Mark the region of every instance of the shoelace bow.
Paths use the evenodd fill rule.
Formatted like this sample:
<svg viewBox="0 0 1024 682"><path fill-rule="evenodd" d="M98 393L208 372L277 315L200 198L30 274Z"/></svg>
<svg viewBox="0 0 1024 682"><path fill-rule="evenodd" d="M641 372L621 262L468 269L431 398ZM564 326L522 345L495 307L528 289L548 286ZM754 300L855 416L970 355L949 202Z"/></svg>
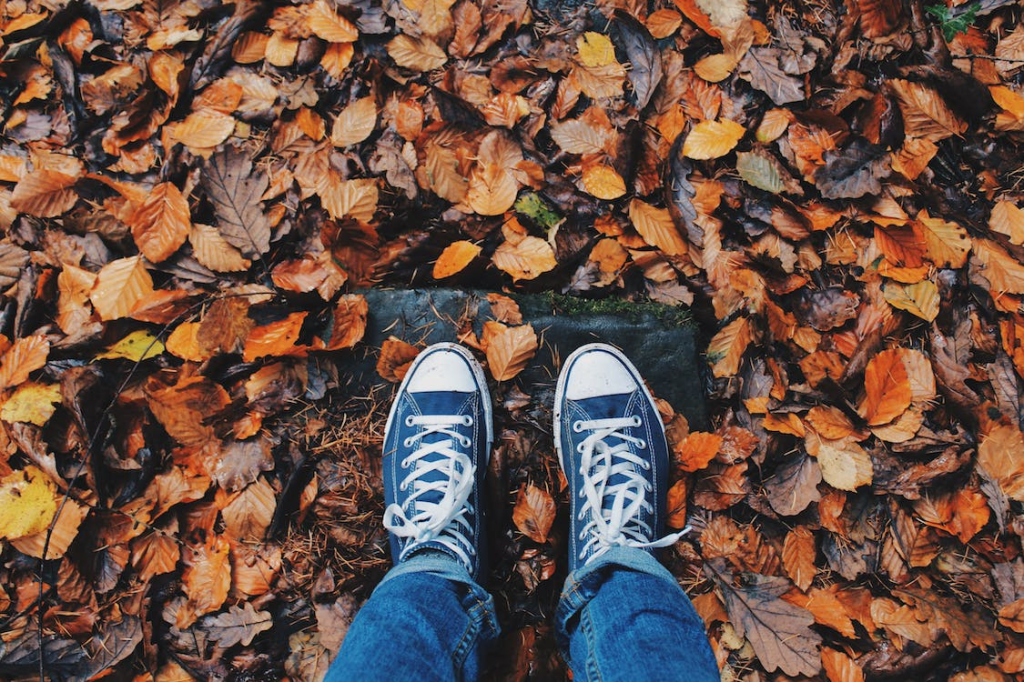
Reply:
<svg viewBox="0 0 1024 682"><path fill-rule="evenodd" d="M687 528L656 540L649 540L655 531L638 516L640 512L654 513L653 507L645 497L653 488L638 469L650 470L650 462L630 451L629 443L645 450L647 443L642 439L623 433L621 429L642 426L640 417L586 420L578 420L572 424L575 432L594 431L577 446L581 456L581 473L583 480L581 495L585 500L578 514L578 520L582 521L589 511L590 520L580 533L579 540L589 539L579 552L580 561L597 545L591 558L599 556L615 545L649 549L671 546L691 529ZM611 446L605 441L613 436L621 441ZM609 482L618 475L626 479L614 484ZM605 503L610 498L610 506Z"/></svg>
<svg viewBox="0 0 1024 682"><path fill-rule="evenodd" d="M473 441L448 427L457 426L472 426L472 417L426 415L406 417L406 426L421 426L420 431L404 440L404 447L411 447L419 440L420 446L401 461L400 467L411 470L398 486L402 492L412 487L412 492L403 505L392 503L384 512L384 526L398 537L411 539L402 550L402 557L421 544L430 541L435 541L455 553L467 567L471 565L470 556L477 552L467 536L473 533L473 526L465 517L473 510L468 501L473 489L476 467L468 456L455 448L456 444L463 448L471 447ZM447 439L425 444L422 439L434 434L447 435ZM424 480L425 475L438 471L444 477L431 481ZM442 493L440 501L433 501L423 498L432 493ZM442 455L432 461L426 461L432 455Z"/></svg>

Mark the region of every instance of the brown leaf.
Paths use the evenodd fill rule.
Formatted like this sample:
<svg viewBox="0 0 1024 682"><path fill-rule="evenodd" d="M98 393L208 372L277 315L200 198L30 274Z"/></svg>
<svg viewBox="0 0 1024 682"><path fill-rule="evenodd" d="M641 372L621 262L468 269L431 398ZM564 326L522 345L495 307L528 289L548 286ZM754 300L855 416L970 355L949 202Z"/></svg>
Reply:
<svg viewBox="0 0 1024 682"><path fill-rule="evenodd" d="M815 560L817 551L813 533L806 526L798 526L786 535L782 553L782 561L787 573L799 589L806 592L810 586L816 574Z"/></svg>
<svg viewBox="0 0 1024 682"><path fill-rule="evenodd" d="M183 558L185 566L182 576L182 588L189 601L191 613L183 617L186 622L182 622L183 615L180 611L178 627L188 627L196 617L218 610L226 599L231 583L231 567L229 561L230 544L221 536L212 535L204 545L186 545Z"/></svg>
<svg viewBox="0 0 1024 682"><path fill-rule="evenodd" d="M218 441L212 427L206 424L207 418L215 416L231 402L226 390L202 376L184 379L175 386L163 386L151 380L146 389L150 410L172 438L184 445L201 447Z"/></svg>
<svg viewBox="0 0 1024 682"><path fill-rule="evenodd" d="M254 323L248 315L249 303L244 297L229 297L215 300L210 306L203 317L196 332L196 340L202 354L233 353L241 351Z"/></svg>
<svg viewBox="0 0 1024 682"><path fill-rule="evenodd" d="M141 256L134 256L111 261L100 270L89 297L101 319L105 321L117 319L128 316L138 302L153 292L153 280L146 269Z"/></svg>
<svg viewBox="0 0 1024 682"><path fill-rule="evenodd" d="M335 120L332 128L331 141L335 147L346 147L361 142L370 136L376 126L377 118L377 108L373 96L356 100L344 108Z"/></svg>
<svg viewBox="0 0 1024 682"><path fill-rule="evenodd" d="M785 516L793 516L802 512L807 506L821 498L817 488L822 479L821 470L816 460L802 453L787 458L783 464L777 468L774 475L764 483L769 502L776 512Z"/></svg>
<svg viewBox="0 0 1024 682"><path fill-rule="evenodd" d="M262 476L234 496L221 511L225 524L225 532L227 536L240 541L260 542L271 521L277 505L276 495L272 487Z"/></svg>
<svg viewBox="0 0 1024 682"><path fill-rule="evenodd" d="M514 280L531 280L553 269L557 264L554 252L550 245L544 240L537 237L528 236L514 243L507 240L496 249L492 257L495 266L512 276Z"/></svg>
<svg viewBox="0 0 1024 682"><path fill-rule="evenodd" d="M245 258L257 258L269 250L271 230L270 225L259 201L269 185L268 177L261 172L253 172L251 162L244 152L227 147L209 158L203 169L202 184L218 218L218 228L226 241L240 250Z"/></svg>
<svg viewBox="0 0 1024 682"><path fill-rule="evenodd" d="M864 673L854 660L844 653L827 647L823 647L821 654L824 669L829 682L864 682Z"/></svg>
<svg viewBox="0 0 1024 682"><path fill-rule="evenodd" d="M491 340L485 349L489 368L492 375L497 381L507 381L518 375L534 355L538 347L538 339L531 324L507 328Z"/></svg>
<svg viewBox="0 0 1024 682"><path fill-rule="evenodd" d="M156 185L146 198L135 210L127 220L136 244L150 262L159 263L170 257L188 238L191 225L188 203L175 185L166 182Z"/></svg>
<svg viewBox="0 0 1024 682"><path fill-rule="evenodd" d="M393 336L384 341L376 367L378 374L387 381L394 382L400 382L404 377L418 353L419 349Z"/></svg>
<svg viewBox="0 0 1024 682"><path fill-rule="evenodd" d="M899 99L905 127L905 133L909 136L936 142L954 135L959 135L966 131L968 125L954 114L940 95L933 89L923 84L899 79L887 81Z"/></svg>
<svg viewBox="0 0 1024 682"><path fill-rule="evenodd" d="M680 234L668 210L658 208L638 199L633 199L629 206L629 217L634 227L647 243L658 248L668 255L679 255L686 254L689 249L687 242Z"/></svg>
<svg viewBox="0 0 1024 682"><path fill-rule="evenodd" d="M203 627L209 634L210 638L218 643L220 647L226 648L239 644L249 646L257 635L270 629L273 625L273 617L269 611L256 611L251 602L245 602L242 607L232 606L223 614L205 619Z"/></svg>
<svg viewBox="0 0 1024 682"><path fill-rule="evenodd" d="M245 342L243 349L243 361L250 362L263 357L289 355L305 352L302 348L295 346L308 312L303 311L290 314L284 319L265 325L253 328Z"/></svg>
<svg viewBox="0 0 1024 682"><path fill-rule="evenodd" d="M366 330L368 310L368 305L365 298L358 294L348 294L339 298L333 312L331 334L325 350L336 350L352 348L363 338Z"/></svg>
<svg viewBox="0 0 1024 682"><path fill-rule="evenodd" d="M42 218L53 218L71 210L77 202L78 196L73 187L78 180L77 176L54 170L38 169L27 174L18 181L10 200L11 206L14 210Z"/></svg>
<svg viewBox="0 0 1024 682"><path fill-rule="evenodd" d="M519 494L513 512L513 520L517 528L536 543L545 543L555 516L556 506L550 494L545 490L530 484L520 488Z"/></svg>
<svg viewBox="0 0 1024 682"><path fill-rule="evenodd" d="M734 577L723 558L706 561L703 567L721 591L730 620L738 635L748 640L762 665L770 672L780 669L788 675L816 675L820 667L818 647L822 641L820 635L809 628L815 621L809 612L778 599L789 589L789 580L747 572L742 574L742 587L733 586Z"/></svg>
<svg viewBox="0 0 1024 682"><path fill-rule="evenodd" d="M898 348L880 352L870 360L865 371L865 398L858 410L870 426L879 425L891 421L902 414L911 403L912 395L909 379Z"/></svg>
<svg viewBox="0 0 1024 682"><path fill-rule="evenodd" d="M0 360L0 390L16 386L27 380L31 372L41 368L45 365L49 354L50 346L49 342L44 336L34 335L17 339Z"/></svg>
<svg viewBox="0 0 1024 682"><path fill-rule="evenodd" d="M856 0L860 12L859 23L864 37L871 39L881 38L890 35L904 22L903 12L903 4L897 0ZM835 679L830 682L837 682Z"/></svg>
<svg viewBox="0 0 1024 682"><path fill-rule="evenodd" d="M737 373L744 354L752 339L749 319L745 317L739 317L720 330L710 341L707 351L707 358L712 364L712 369L714 376L719 377L729 376Z"/></svg>
<svg viewBox="0 0 1024 682"><path fill-rule="evenodd" d="M691 432L675 449L678 465L683 471L694 472L704 468L716 457L723 442L722 436L713 433Z"/></svg>
<svg viewBox="0 0 1024 682"><path fill-rule="evenodd" d="M218 272L245 272L251 264L249 260L243 257L240 251L229 243L215 227L199 224L193 224L188 236L195 259L206 267Z"/></svg>

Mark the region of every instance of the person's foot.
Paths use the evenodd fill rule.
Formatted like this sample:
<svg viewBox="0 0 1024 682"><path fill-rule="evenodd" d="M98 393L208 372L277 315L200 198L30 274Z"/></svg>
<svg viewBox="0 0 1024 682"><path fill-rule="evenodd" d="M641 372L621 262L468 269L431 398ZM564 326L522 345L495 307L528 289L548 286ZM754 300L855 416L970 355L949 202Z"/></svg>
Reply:
<svg viewBox="0 0 1024 682"><path fill-rule="evenodd" d="M560 463L568 482L571 500L570 572L578 569L615 546L635 547L648 551L673 544L683 533L678 533L659 539L665 520L669 457L664 428L653 400L637 370L619 350L604 344L589 344L578 349L565 361L556 386L554 416L555 441Z"/></svg>
<svg viewBox="0 0 1024 682"><path fill-rule="evenodd" d="M440 342L425 349L415 359L398 390L385 427L383 469L385 504L384 525L390 532L392 556L396 565L423 549L443 552L465 566L473 579L477 579L480 567L479 550L483 545L483 515L479 503L479 490L488 461L493 437L491 405L484 375L479 364L466 349L454 344Z"/></svg>

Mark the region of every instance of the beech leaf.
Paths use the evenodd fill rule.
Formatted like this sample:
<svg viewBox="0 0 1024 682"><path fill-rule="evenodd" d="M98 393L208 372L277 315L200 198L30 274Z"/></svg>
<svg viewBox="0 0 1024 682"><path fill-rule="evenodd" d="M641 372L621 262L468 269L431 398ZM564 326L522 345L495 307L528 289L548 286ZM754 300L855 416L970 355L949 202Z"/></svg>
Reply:
<svg viewBox="0 0 1024 682"><path fill-rule="evenodd" d="M226 241L240 250L245 258L257 258L269 250L271 229L260 200L268 185L267 176L260 172L253 172L252 163L244 153L228 147L210 157L204 168L202 183L218 217L218 228Z"/></svg>

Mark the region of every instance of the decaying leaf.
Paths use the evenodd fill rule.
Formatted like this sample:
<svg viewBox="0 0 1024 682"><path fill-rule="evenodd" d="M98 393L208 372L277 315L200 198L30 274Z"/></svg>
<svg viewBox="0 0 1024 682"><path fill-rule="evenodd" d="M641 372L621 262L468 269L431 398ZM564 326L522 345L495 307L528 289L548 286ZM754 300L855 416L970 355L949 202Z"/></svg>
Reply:
<svg viewBox="0 0 1024 682"><path fill-rule="evenodd" d="M535 542L540 543L545 543L555 516L556 506L550 494L546 491L531 484L521 488L513 511L513 520L517 528Z"/></svg>

